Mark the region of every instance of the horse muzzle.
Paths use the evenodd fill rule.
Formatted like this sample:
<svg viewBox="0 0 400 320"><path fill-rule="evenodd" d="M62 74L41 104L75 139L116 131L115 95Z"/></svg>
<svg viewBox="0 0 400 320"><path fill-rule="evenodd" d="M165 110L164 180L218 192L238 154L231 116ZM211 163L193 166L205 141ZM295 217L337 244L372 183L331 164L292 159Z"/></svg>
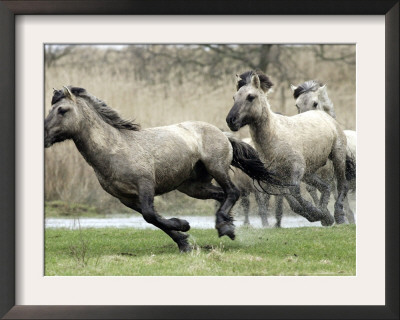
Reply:
<svg viewBox="0 0 400 320"><path fill-rule="evenodd" d="M51 139L47 136L45 134L44 143L44 147L47 148L51 147L53 143L52 143Z"/></svg>
<svg viewBox="0 0 400 320"><path fill-rule="evenodd" d="M230 129L230 130L234 131L238 131L240 128L241 127L239 119L237 117L230 115L228 115L226 119L227 124Z"/></svg>

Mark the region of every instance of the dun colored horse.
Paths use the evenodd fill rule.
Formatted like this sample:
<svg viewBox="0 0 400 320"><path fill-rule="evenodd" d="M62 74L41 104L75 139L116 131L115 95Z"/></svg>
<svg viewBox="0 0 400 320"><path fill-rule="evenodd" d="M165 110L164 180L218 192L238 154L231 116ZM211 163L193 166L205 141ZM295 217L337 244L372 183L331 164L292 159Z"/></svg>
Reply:
<svg viewBox="0 0 400 320"><path fill-rule="evenodd" d="M334 221L327 208L330 195L330 184L320 179L316 173L318 169L325 165L328 159L332 160L338 189L338 197L335 203L335 209L334 216L336 223L344 223L343 200L346 196L348 187L346 177L346 138L338 123L330 116L322 111L315 111L303 113L290 117L277 114L272 111L265 93L272 84L268 77L260 72L247 71L239 76L237 86L238 91L234 94L234 104L227 116L226 120L229 127L232 131L237 131L245 125L249 125L252 139L268 169L275 173L276 177L288 185L289 194L284 195L293 210L310 221L320 221L324 225L331 225ZM301 180L317 188L321 193L320 206L316 207L301 196L300 189Z"/></svg>
<svg viewBox="0 0 400 320"><path fill-rule="evenodd" d="M228 137L217 128L207 123L191 121L168 126L143 129L137 124L121 118L117 112L82 88L72 87L65 87L61 90L55 90L52 100L52 107L44 123L44 144L46 149L55 143L69 139L73 140L78 150L93 169L103 189L118 199L125 205L142 214L146 221L161 229L177 243L180 251L189 251L191 248L187 240L188 236L185 232L191 228L186 220L175 218L167 219L158 214L154 207L154 196L176 189L192 197L200 199L213 199L219 201L220 205L216 213L216 226L219 236L228 235L232 240L235 236L233 220L229 212L239 197L239 191L232 182L229 176L230 165L238 167L253 179L271 184L281 184L270 171L266 170L256 151L248 145L232 137ZM210 184L213 177L219 186Z"/></svg>

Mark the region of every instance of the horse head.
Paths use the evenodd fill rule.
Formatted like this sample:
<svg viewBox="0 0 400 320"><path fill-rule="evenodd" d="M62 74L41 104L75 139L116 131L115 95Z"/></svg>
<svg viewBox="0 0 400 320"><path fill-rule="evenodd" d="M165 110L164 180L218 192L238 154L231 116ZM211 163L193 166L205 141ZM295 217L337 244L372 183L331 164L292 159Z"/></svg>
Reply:
<svg viewBox="0 0 400 320"><path fill-rule="evenodd" d="M229 127L233 131L237 131L242 127L255 121L260 117L263 111L263 107L265 104L266 94L273 85L269 78L260 71L255 72L249 71L237 76L237 91L233 97L234 101L234 104L227 116L226 121Z"/></svg>
<svg viewBox="0 0 400 320"><path fill-rule="evenodd" d="M74 134L78 129L80 122L81 115L77 106L77 96L85 89L72 87L64 87L60 90L53 90L52 106L49 113L44 122L44 144L47 149L55 143L64 141L64 140L72 138Z"/></svg>
<svg viewBox="0 0 400 320"><path fill-rule="evenodd" d="M293 92L293 95L296 101L296 107L299 113L301 113L312 110L321 110L326 112L335 118L335 112L334 114L333 104L327 95L326 85L323 85L316 81L312 80L305 82L298 86L290 85Z"/></svg>

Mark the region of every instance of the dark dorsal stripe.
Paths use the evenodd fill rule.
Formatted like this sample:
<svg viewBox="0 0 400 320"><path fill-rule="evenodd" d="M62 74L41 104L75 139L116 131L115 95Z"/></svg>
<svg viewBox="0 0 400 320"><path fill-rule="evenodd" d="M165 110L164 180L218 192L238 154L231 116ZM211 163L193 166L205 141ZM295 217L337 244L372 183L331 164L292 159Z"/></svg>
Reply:
<svg viewBox="0 0 400 320"><path fill-rule="evenodd" d="M238 81L237 86L237 90L246 85L251 83L251 79L254 74L257 74L260 80L261 89L265 92L266 92L271 88L272 88L273 84L269 77L259 70L255 71L251 70L243 73L239 76L241 80Z"/></svg>
<svg viewBox="0 0 400 320"><path fill-rule="evenodd" d="M109 107L106 103L87 93L84 88L74 87L68 87L71 92L74 96L83 98L92 106L94 111L100 116L103 121L116 128L119 129L133 130L136 131L140 130L140 125L135 123L130 120L122 119L116 111ZM52 105L58 102L66 97L63 90L54 90L53 96L51 101Z"/></svg>
<svg viewBox="0 0 400 320"><path fill-rule="evenodd" d="M313 80L309 80L300 85L294 90L293 95L296 100L301 94L303 94L312 91L314 92L320 88L323 84L318 82L318 81Z"/></svg>

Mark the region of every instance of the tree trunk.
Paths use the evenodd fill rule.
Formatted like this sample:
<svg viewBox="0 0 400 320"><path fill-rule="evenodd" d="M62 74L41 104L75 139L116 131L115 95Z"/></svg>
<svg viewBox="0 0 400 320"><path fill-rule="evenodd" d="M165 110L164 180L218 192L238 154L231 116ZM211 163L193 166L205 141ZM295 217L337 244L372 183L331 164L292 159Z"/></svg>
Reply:
<svg viewBox="0 0 400 320"><path fill-rule="evenodd" d="M260 50L259 62L258 65L261 70L265 73L269 72L268 71L268 66L270 61L269 56L270 50L273 45L269 44L262 44Z"/></svg>

